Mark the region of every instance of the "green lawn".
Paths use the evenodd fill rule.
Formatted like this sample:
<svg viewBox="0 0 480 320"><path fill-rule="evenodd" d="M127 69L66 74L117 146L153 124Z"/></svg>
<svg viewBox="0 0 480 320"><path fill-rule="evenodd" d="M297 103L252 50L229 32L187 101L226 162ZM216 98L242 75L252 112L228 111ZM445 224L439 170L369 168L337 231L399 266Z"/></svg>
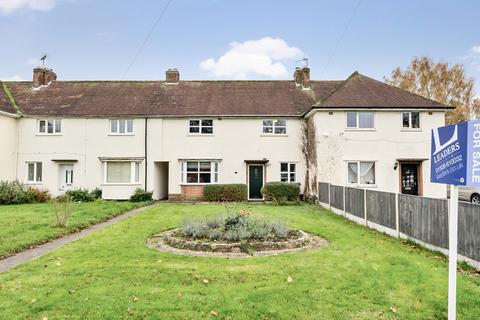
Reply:
<svg viewBox="0 0 480 320"><path fill-rule="evenodd" d="M54 206L52 203L42 204L6 205L0 206L0 258L25 249L33 245L45 242L52 239L107 219L127 210L139 206L139 204L127 202L118 202L96 201L97 202L79 203L72 204L72 214L66 228L55 227L56 222Z"/></svg>
<svg viewBox="0 0 480 320"><path fill-rule="evenodd" d="M311 205L293 206L249 205L257 214L285 218L293 226L322 236L330 241L329 246L315 250L269 257L234 259L181 256L156 251L146 247L145 242L149 235L178 225L184 217L219 213L225 209L215 205L165 203L57 250L41 258L0 275L0 319L113 319L373 319L447 319L447 265L444 259L427 251L417 249L381 234L346 221L342 218ZM458 319L477 319L480 312L480 277L469 272L458 276ZM290 275L294 281L286 281Z"/></svg>

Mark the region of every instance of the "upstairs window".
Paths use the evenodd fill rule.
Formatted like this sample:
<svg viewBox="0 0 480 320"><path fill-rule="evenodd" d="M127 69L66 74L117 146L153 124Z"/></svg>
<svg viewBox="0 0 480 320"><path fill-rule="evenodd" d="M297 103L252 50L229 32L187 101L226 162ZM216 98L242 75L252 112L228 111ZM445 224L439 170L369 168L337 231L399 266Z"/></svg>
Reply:
<svg viewBox="0 0 480 320"><path fill-rule="evenodd" d="M209 134L213 134L213 120L209 119L191 119L193 120L189 120L189 133L192 134L204 134L208 135Z"/></svg>
<svg viewBox="0 0 480 320"><path fill-rule="evenodd" d="M296 164L294 163L281 163L281 168L280 177L282 182L295 182L296 180Z"/></svg>
<svg viewBox="0 0 480 320"><path fill-rule="evenodd" d="M61 134L62 130L62 124L61 120L38 120L38 133L41 134L50 134L52 135L57 134Z"/></svg>
<svg viewBox="0 0 480 320"><path fill-rule="evenodd" d="M402 115L402 127L405 129L416 129L420 128L420 116L419 112L403 112Z"/></svg>
<svg viewBox="0 0 480 320"><path fill-rule="evenodd" d="M375 184L375 162L371 161L349 161L347 165L348 167L348 184L354 184L371 185Z"/></svg>
<svg viewBox="0 0 480 320"><path fill-rule="evenodd" d="M28 162L27 165L27 179L28 183L38 183L42 182L42 162Z"/></svg>
<svg viewBox="0 0 480 320"><path fill-rule="evenodd" d="M182 183L191 184L203 184L218 183L218 162L200 161L186 161L181 163Z"/></svg>
<svg viewBox="0 0 480 320"><path fill-rule="evenodd" d="M110 134L117 135L132 135L133 133L133 120L131 119L111 119L110 122Z"/></svg>
<svg viewBox="0 0 480 320"><path fill-rule="evenodd" d="M284 135L287 133L286 124L286 120L282 119L272 120L274 119L266 119L268 120L263 120L263 134L273 134Z"/></svg>
<svg viewBox="0 0 480 320"><path fill-rule="evenodd" d="M348 112L346 113L347 119L347 128L350 129L373 129L374 127L374 112Z"/></svg>

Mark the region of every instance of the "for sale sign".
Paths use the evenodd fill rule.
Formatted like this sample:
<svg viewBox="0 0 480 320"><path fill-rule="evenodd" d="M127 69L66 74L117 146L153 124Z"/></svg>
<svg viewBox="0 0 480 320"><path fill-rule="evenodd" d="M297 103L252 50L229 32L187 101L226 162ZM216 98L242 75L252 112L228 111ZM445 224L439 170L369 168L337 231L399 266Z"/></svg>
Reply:
<svg viewBox="0 0 480 320"><path fill-rule="evenodd" d="M475 120L442 127L432 130L431 157L431 182L446 184L474 186L480 186L480 120Z"/></svg>

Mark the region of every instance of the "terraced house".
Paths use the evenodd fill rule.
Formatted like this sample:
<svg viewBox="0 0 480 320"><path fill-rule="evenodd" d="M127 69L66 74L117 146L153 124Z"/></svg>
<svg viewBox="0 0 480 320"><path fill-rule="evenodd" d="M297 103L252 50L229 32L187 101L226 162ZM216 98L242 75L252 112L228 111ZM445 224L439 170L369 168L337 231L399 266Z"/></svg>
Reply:
<svg viewBox="0 0 480 320"><path fill-rule="evenodd" d="M286 181L312 185L317 181L435 197L446 197L446 187L429 183L430 129L444 125L444 114L449 107L388 85L355 72L345 81L312 81L309 68L296 68L293 79L288 81L182 81L177 69L167 70L165 81L57 81L55 73L49 69L35 67L32 82L3 82L0 94L0 180L18 180L59 194L71 188L101 188L105 199L127 199L137 187L153 190L155 199L191 199L201 196L204 184L221 183L246 183L250 200L261 199L260 188L267 181Z"/></svg>

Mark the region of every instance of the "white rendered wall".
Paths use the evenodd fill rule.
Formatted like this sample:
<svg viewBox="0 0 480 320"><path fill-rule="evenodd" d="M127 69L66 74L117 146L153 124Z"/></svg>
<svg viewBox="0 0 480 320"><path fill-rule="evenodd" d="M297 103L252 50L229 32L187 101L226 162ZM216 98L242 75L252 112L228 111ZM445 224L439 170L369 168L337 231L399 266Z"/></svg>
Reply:
<svg viewBox="0 0 480 320"><path fill-rule="evenodd" d="M17 125L18 121L17 118L7 116L0 114L0 181L10 180L14 180L16 178L17 146Z"/></svg>

